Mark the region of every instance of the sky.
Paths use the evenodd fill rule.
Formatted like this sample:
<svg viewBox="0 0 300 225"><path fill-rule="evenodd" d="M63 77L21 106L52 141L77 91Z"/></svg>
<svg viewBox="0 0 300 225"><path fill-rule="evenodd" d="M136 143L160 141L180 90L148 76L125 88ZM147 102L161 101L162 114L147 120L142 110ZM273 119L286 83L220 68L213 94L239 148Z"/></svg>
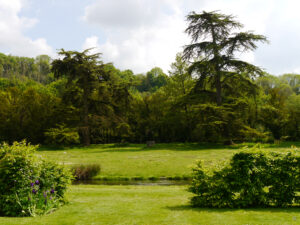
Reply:
<svg viewBox="0 0 300 225"><path fill-rule="evenodd" d="M59 49L82 51L87 48L95 47L93 51L102 53L103 62L111 62L118 68L122 70L129 69L136 73L144 73L155 67L161 67L166 73L170 68L170 64L175 61L176 54L182 51L184 46L189 44L191 40L184 32L187 26L186 15L192 11L197 12L218 10L222 13L235 15L237 21L245 25L242 31L250 31L267 36L270 44L259 44L257 50L237 55L242 59L261 67L271 74L278 75L285 73L300 73L300 12L300 1L296 0L0 0L0 52L13 55L32 57L42 54L47 54L56 59Z"/></svg>

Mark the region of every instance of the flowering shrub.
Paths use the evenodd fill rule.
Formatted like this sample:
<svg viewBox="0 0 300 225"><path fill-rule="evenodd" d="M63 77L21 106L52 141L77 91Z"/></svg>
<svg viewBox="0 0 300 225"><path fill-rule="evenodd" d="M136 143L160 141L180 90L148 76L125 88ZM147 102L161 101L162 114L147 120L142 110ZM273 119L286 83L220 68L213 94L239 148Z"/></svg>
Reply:
<svg viewBox="0 0 300 225"><path fill-rule="evenodd" d="M64 196L67 186L71 181L72 176L69 171L62 166L45 160L35 154L37 146L27 145L25 141L18 143L17 141L10 146L6 144L0 145L0 215L9 216L33 216L47 213L57 208L65 202Z"/></svg>
<svg viewBox="0 0 300 225"><path fill-rule="evenodd" d="M250 152L245 151L235 154L230 161L229 165L225 166L217 171L207 171L203 169L200 162L197 165L193 170L193 180L191 185L189 191L195 194L191 200L192 205L198 207L211 207L222 208L227 207L234 208L257 207L264 207L268 206L283 207L289 206L300 203L300 198L298 194L300 187L300 157L290 152L283 154L273 152L269 153L251 150Z"/></svg>

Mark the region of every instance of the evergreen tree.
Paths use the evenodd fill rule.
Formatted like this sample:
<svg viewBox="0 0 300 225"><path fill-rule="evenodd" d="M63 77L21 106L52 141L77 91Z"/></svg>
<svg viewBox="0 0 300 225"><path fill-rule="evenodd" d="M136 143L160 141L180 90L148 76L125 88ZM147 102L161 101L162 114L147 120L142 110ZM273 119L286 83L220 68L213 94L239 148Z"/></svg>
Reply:
<svg viewBox="0 0 300 225"><path fill-rule="evenodd" d="M104 70L104 64L99 59L101 53L93 54L89 54L90 48L82 52L72 51L65 51L63 48L58 54L65 57L62 59L57 59L52 62L52 71L56 77L67 76L68 81L67 85L70 86L72 85L82 91L82 99L81 118L82 122L80 125L80 129L82 134L83 140L84 145L90 145L90 128L89 117L90 99L92 92L100 82L107 80L108 75Z"/></svg>
<svg viewBox="0 0 300 225"><path fill-rule="evenodd" d="M236 76L244 79L243 75L250 77L257 75L262 75L263 71L258 67L244 61L239 60L235 58L235 53L239 52L243 52L256 49L257 45L254 43L258 41L265 42L267 41L266 37L248 32L233 33L234 30L243 28L243 25L234 20L234 16L221 14L216 11L208 12L203 11L201 14L191 13L186 17L189 23L186 33L191 36L192 40L191 44L185 46L184 53L185 60L199 59L192 63L189 69L190 73L196 73L199 77L197 87L204 91L206 82L211 88L210 93L215 96L217 105L222 105L223 99L222 100L223 95L222 90L226 83L227 79Z"/></svg>

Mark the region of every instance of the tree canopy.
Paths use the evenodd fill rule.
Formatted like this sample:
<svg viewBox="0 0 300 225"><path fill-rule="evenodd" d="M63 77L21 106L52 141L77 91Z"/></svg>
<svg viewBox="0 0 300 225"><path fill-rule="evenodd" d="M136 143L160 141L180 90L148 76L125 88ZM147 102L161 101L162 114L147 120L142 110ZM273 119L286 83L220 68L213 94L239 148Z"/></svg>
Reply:
<svg viewBox="0 0 300 225"><path fill-rule="evenodd" d="M264 74L260 68L242 60L236 59L235 54L238 52L243 52L256 49L257 45L255 43L256 41L265 42L268 40L262 35L258 35L251 32L244 32L234 33L235 29L240 29L244 26L235 20L233 16L222 14L216 11L208 12L203 11L200 15L194 12L190 13L187 17L189 24L186 32L192 39L191 44L185 46L184 53L184 58L187 60L194 60L191 64L189 70L190 73L196 73L199 77L197 86L204 90L206 89L206 84L207 82L215 93L217 105L221 105L223 96L222 91L226 86L228 79L239 77L243 82L246 77L251 77Z"/></svg>
<svg viewBox="0 0 300 225"><path fill-rule="evenodd" d="M275 76L265 73L261 68L238 59L237 53L255 50L258 42L267 42L266 37L248 32L238 32L243 26L232 16L214 12L190 13L187 17L188 25L186 31L192 39L191 43L185 46L184 51L177 54L168 72L156 66L142 74L136 74L130 70L120 70L111 63L102 62L100 53L94 54L88 49L81 52L60 50L60 58L53 59L45 54L32 58L0 54L0 141L12 142L26 139L32 143L69 145L78 143L86 145L97 143L128 142L140 143L152 140L159 142L213 142L228 143L246 141L272 142L276 140L300 140L300 74L284 74L280 76Z"/></svg>
<svg viewBox="0 0 300 225"><path fill-rule="evenodd" d="M65 51L63 48L58 54L63 56L63 59L57 59L52 62L52 71L56 77L66 76L67 80L67 87L73 86L80 89L76 91L82 91L82 95L80 101L83 106L81 110L81 121L80 128L83 138L83 143L86 145L90 145L90 124L89 119L90 99L92 93L97 87L100 83L108 79L108 73L104 70L104 66L103 62L99 60L100 53L94 54L89 54L90 49L87 49L82 52L72 51Z"/></svg>

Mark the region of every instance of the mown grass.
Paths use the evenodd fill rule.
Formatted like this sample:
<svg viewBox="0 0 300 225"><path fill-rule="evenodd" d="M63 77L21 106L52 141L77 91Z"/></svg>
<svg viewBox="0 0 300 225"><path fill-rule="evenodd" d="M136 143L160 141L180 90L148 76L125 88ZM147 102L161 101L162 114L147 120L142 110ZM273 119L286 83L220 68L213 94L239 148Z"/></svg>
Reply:
<svg viewBox="0 0 300 225"><path fill-rule="evenodd" d="M244 224L266 225L270 224L275 225L300 224L300 208L275 209L277 208L257 209L199 209L191 208L189 204L190 193L186 192L186 187L178 186L104 186L81 185L77 186L72 186L68 194L70 203L51 214L45 216L33 218L10 218L0 217L0 225L17 225L21 224L26 225L51 225L55 224L64 225L91 225L106 224L104 225L117 224L127 225L136 224L149 224L153 225L158 224L162 225L166 224L179 225L190 224L208 224L212 225L217 224L227 225Z"/></svg>
<svg viewBox="0 0 300 225"><path fill-rule="evenodd" d="M95 179L112 180L134 180L157 179L163 177L169 179L186 179L190 177L191 169L196 160L202 160L207 167L218 165L227 160L235 153L246 147L250 148L256 144L250 143L239 144L234 146L227 146L215 144L192 144L177 143L173 144L157 144L153 147L149 148L142 144L133 144L123 147L114 144L98 145L93 145L86 147L60 148L62 149L42 147L38 153L50 159L63 163L69 166L76 164L100 164L101 168L101 173ZM300 148L300 142L287 142L279 144L261 144L262 149L276 151L287 151L292 145Z"/></svg>
<svg viewBox="0 0 300 225"><path fill-rule="evenodd" d="M0 217L0 224L7 225L31 224L42 225L57 224L61 225L118 224L190 224L256 224L281 224L300 224L300 207L281 209L272 208L258 209L200 209L192 208L189 203L191 193L187 192L187 186L134 186L84 185L72 185L68 193L69 203L52 214L34 218L14 218ZM255 144L246 143L234 146L227 146L207 144L159 144L147 149L144 145L132 145L122 147L114 145L93 145L87 148L79 147L59 149L41 148L38 153L48 158L70 166L78 164L101 164L101 175L96 178L132 180L149 179L155 180L160 177L175 178L181 178L190 176L190 166L194 164L197 159L202 159L207 166L215 166L228 159L234 154L247 146L251 147ZM262 149L283 152L290 149L291 145L300 148L300 142L296 143L285 143L274 145L262 145Z"/></svg>

